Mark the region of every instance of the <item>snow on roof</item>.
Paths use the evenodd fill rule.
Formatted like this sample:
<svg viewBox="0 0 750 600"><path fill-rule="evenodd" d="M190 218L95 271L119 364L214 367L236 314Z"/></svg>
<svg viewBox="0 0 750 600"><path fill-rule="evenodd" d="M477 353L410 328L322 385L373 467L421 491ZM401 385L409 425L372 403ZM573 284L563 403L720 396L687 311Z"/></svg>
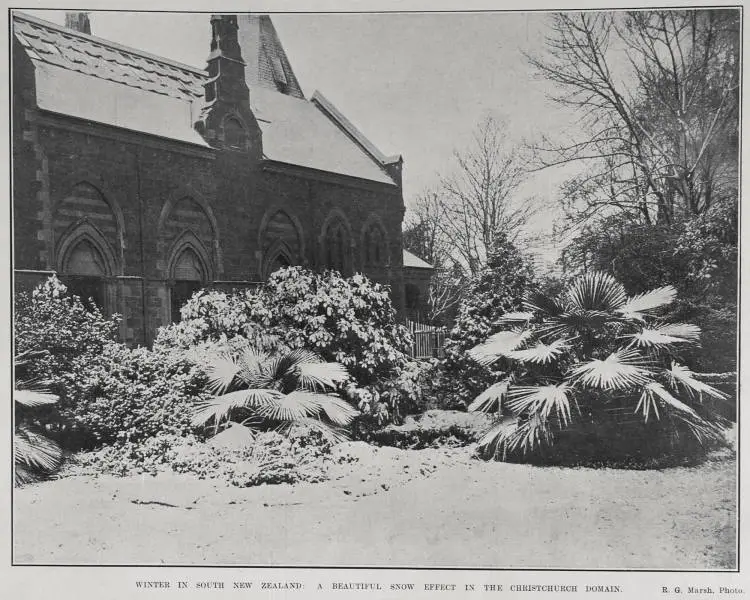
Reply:
<svg viewBox="0 0 750 600"><path fill-rule="evenodd" d="M407 250L403 250L403 267L408 268L433 269L434 267L428 263Z"/></svg>
<svg viewBox="0 0 750 600"><path fill-rule="evenodd" d="M263 132L263 151L266 158L276 161L350 176L392 185L394 181L365 151L356 144L322 111L312 102L262 88L257 88L250 91L251 105Z"/></svg>
<svg viewBox="0 0 750 600"><path fill-rule="evenodd" d="M203 85L208 77L206 71L56 25L19 12L13 12L14 34L35 66L38 107L43 110L207 147L207 143L193 128L197 107L203 100ZM276 91L249 81L250 102L263 132L264 157L274 161L392 185L397 185L383 167L379 152L359 133L354 139L339 125L343 116L327 100L322 107L318 95L314 96L315 102Z"/></svg>

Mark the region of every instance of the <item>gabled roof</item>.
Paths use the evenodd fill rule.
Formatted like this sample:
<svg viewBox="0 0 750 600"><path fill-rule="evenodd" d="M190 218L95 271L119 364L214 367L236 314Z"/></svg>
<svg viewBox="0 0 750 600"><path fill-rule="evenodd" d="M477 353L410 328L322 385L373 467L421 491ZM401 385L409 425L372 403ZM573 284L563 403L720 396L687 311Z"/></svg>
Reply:
<svg viewBox="0 0 750 600"><path fill-rule="evenodd" d="M433 271L434 267L428 263L407 250L403 250L403 267L408 268L429 269Z"/></svg>
<svg viewBox="0 0 750 600"><path fill-rule="evenodd" d="M202 82L207 76L204 71L144 53L86 34L64 28L24 14L14 13L13 23L15 35L35 67L37 105L43 110L206 147L207 143L193 128L193 105L203 93Z"/></svg>
<svg viewBox="0 0 750 600"><path fill-rule="evenodd" d="M314 103L324 112L366 152L375 160L382 165L387 165L399 162L403 159L400 155L386 156L369 141L361 131L357 128L320 92L316 90L313 94L311 100Z"/></svg>
<svg viewBox="0 0 750 600"><path fill-rule="evenodd" d="M382 183L394 185L394 180L343 132L320 110L311 102L262 88L255 88L250 91L250 102L263 133L263 156L274 161L330 172Z"/></svg>
<svg viewBox="0 0 750 600"><path fill-rule="evenodd" d="M198 110L203 101L203 84L208 78L206 71L75 31L14 11L13 22L15 36L35 66L37 105L43 110L206 147L208 143L192 128ZM360 133L356 140L341 127L340 115L330 103L322 107L317 93L313 96L315 103L305 100L268 16L240 20L241 28L258 27L257 47L263 50L258 69L249 68L246 73L251 105L262 129L264 157L274 161L396 186L373 152L374 147ZM275 56L276 71L261 68L270 55ZM281 76L286 79L286 88L280 93L277 79ZM251 39L242 50L250 53Z"/></svg>
<svg viewBox="0 0 750 600"><path fill-rule="evenodd" d="M90 35L71 30L19 12L14 12L14 31L17 38L31 59L38 63L48 64L74 71L100 79L111 81L155 93L190 101L203 95L202 83L206 77L205 71L167 59L155 56Z"/></svg>

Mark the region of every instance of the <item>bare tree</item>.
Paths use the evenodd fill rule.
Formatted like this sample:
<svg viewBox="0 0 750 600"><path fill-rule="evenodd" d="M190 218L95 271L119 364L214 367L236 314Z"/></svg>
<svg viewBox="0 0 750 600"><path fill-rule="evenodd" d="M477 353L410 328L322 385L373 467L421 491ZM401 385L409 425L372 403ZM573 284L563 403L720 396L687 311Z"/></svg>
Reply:
<svg viewBox="0 0 750 600"><path fill-rule="evenodd" d="M559 88L553 100L578 111L580 138L563 144L547 140L537 147L541 167L586 160L588 171L568 181L563 191L569 215L577 225L598 214L621 210L648 224L654 221L665 224L706 211L718 196L736 194L739 61L739 10L681 10L616 13L562 13L553 15L552 33L547 39L547 56L528 58L541 74ZM627 56L627 63L620 65L614 56Z"/></svg>
<svg viewBox="0 0 750 600"><path fill-rule="evenodd" d="M518 148L508 145L505 125L488 116L475 129L471 145L464 152L454 152L455 164L454 172L441 178L439 186L422 194L411 207L404 229L404 247L432 264L435 269L428 299L430 321L437 322L450 318L460 302L467 278L481 270L498 236L515 241L526 235L524 227L536 210L536 202L531 199L520 199L518 193L527 172L526 163Z"/></svg>
<svg viewBox="0 0 750 600"><path fill-rule="evenodd" d="M427 299L428 312L426 316L428 322L438 324L450 319L457 308L460 301L463 288L464 274L462 270L452 257L452 250L443 231L443 222L446 217L444 205L437 191L429 190L418 197L408 214L404 229L403 238L404 248L430 263L434 269Z"/></svg>
<svg viewBox="0 0 750 600"><path fill-rule="evenodd" d="M535 203L530 199L519 200L517 194L527 172L526 164L517 147L507 145L505 125L488 116L476 128L471 146L463 152L455 152L456 170L452 175L443 178L436 199L443 210L439 222L440 229L455 258L460 261L472 275L481 269L497 235L503 233L513 240L517 239L535 211Z"/></svg>
<svg viewBox="0 0 750 600"><path fill-rule="evenodd" d="M404 248L436 267L442 267L450 264L451 250L450 245L443 231L443 222L446 217L446 208L439 193L434 190L427 190L417 197L407 214L404 225L403 240Z"/></svg>
<svg viewBox="0 0 750 600"><path fill-rule="evenodd" d="M465 275L459 265L455 264L451 267L440 267L436 269L431 280L427 299L428 311L427 318L429 323L436 324L445 324L451 322L457 311L462 298L466 279Z"/></svg>

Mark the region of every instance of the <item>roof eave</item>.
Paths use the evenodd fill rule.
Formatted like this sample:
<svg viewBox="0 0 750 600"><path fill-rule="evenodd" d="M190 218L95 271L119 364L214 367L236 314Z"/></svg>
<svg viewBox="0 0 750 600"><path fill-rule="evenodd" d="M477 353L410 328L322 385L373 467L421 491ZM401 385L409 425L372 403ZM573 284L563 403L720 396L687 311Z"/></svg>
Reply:
<svg viewBox="0 0 750 600"><path fill-rule="evenodd" d="M284 173L288 174L292 173L308 179L314 179L334 183L351 187L384 189L392 193L396 193L398 186L393 182L385 182L362 178L350 175L317 169L310 167L288 163L265 157L262 159L262 168L267 171Z"/></svg>
<svg viewBox="0 0 750 600"><path fill-rule="evenodd" d="M65 126L64 121L71 121L69 127L76 129L84 129L101 128L121 135L134 136L146 136L147 139L176 146L204 156L211 159L215 158L216 150L206 142L200 143L193 141L163 136L158 134L138 130L84 118L44 108L39 107L35 109L41 117L39 122L49 125Z"/></svg>

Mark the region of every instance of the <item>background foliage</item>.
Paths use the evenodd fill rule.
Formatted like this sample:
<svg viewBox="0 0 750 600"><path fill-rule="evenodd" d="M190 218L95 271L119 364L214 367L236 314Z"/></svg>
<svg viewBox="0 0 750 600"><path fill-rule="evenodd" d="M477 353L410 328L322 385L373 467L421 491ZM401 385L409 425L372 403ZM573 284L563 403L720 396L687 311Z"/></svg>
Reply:
<svg viewBox="0 0 750 600"><path fill-rule="evenodd" d="M496 240L496 244L489 256L486 267L469 280L456 321L445 343L444 373L441 378L441 387L437 392L443 399L444 408L464 407L486 388L498 380L499 372L470 358L466 352L503 327L499 319L504 313L520 309L524 293L535 284L533 262L502 234Z"/></svg>

